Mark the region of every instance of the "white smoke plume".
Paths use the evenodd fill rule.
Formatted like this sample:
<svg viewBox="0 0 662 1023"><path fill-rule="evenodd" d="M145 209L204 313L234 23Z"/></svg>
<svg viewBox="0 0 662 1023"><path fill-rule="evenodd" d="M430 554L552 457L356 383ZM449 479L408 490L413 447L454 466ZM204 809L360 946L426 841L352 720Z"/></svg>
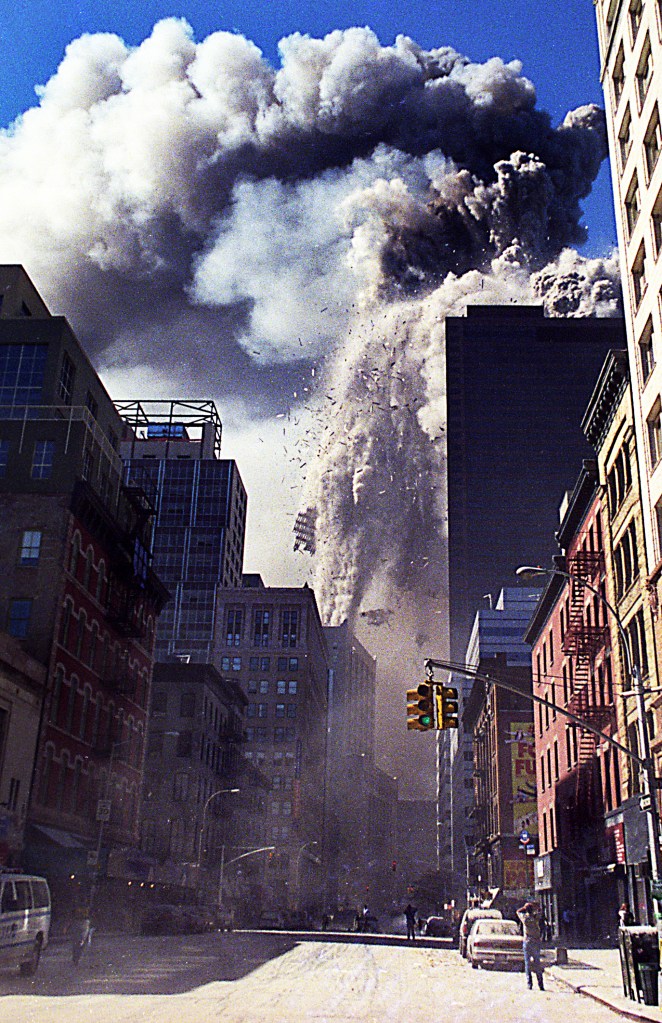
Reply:
<svg viewBox="0 0 662 1023"><path fill-rule="evenodd" d="M580 210L606 154L604 118L595 106L579 107L554 127L517 61L475 63L448 47L425 51L404 35L385 47L368 28L337 31L320 40L296 34L280 42L281 67L272 68L251 41L222 30L197 43L187 22L172 18L159 22L148 39L133 49L111 34L86 35L72 42L54 76L38 92L40 102L0 135L0 260L23 263L54 311L66 313L97 364L122 379L154 373L178 383L252 420L271 421L284 410L316 422L296 460L317 525L316 590L327 622L383 606L392 637L414 634L412 664L444 615L444 396L441 390L445 315L461 313L467 302L543 301L550 315L613 315L619 307L617 258L586 261L573 248L585 239ZM426 606L429 620L414 611Z"/></svg>

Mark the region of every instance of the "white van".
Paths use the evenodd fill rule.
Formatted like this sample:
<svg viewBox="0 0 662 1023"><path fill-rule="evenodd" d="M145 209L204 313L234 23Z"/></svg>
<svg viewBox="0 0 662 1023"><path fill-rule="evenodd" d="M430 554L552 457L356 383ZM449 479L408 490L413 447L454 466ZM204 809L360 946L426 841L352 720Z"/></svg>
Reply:
<svg viewBox="0 0 662 1023"><path fill-rule="evenodd" d="M45 878L23 874L15 871L0 868L0 967L19 967L22 974L30 976L36 972L42 951L48 945L51 915L51 901L49 887Z"/></svg>

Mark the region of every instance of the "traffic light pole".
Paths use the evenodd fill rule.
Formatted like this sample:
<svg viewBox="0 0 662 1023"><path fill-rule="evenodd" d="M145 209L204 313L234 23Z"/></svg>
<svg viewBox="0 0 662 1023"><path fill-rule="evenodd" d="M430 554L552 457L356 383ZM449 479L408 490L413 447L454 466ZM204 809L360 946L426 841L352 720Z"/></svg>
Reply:
<svg viewBox="0 0 662 1023"><path fill-rule="evenodd" d="M597 736L600 740L615 748L639 765L642 769L646 769L646 761L627 747L606 735L594 725L553 702L545 699L534 694L525 692L520 688L513 684L474 669L468 668L463 664L442 660L425 659L426 670L428 665L473 679L491 684L542 705L567 718L575 724Z"/></svg>

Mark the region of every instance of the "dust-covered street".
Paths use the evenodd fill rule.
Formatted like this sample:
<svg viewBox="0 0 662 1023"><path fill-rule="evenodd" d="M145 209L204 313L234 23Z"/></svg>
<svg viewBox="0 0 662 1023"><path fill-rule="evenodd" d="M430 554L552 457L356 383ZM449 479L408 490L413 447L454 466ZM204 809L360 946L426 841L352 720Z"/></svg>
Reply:
<svg viewBox="0 0 662 1023"><path fill-rule="evenodd" d="M100 937L90 959L73 968L67 944L54 944L44 956L34 981L4 973L0 979L0 1023L203 1023L220 1020L224 1023L354 1023L431 1023L435 1021L509 1023L561 1023L580 1015L583 1023L607 1023L616 1019L614 1012L572 992L547 976L547 991L527 991L522 973L474 970L445 942L405 945L401 939L380 938L371 943L278 933L241 933L144 938Z"/></svg>

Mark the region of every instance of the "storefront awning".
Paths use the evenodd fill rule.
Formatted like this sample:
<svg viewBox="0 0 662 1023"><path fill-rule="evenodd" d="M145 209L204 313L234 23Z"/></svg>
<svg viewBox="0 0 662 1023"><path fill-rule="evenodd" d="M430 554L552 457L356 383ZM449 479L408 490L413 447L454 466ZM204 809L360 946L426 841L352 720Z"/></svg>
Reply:
<svg viewBox="0 0 662 1023"><path fill-rule="evenodd" d="M67 832L62 830L42 825L33 824L32 826L35 832L47 838L50 842L63 848L68 848L72 849L77 848L82 849L87 848L84 842Z"/></svg>

